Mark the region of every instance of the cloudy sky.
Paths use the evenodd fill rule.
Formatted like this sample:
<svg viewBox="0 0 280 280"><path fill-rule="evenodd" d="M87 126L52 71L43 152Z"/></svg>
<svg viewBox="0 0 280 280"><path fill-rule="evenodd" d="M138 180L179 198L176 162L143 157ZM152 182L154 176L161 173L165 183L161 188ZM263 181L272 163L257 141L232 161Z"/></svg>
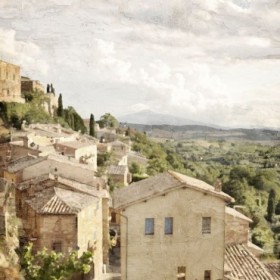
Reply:
<svg viewBox="0 0 280 280"><path fill-rule="evenodd" d="M44 84L50 82L54 84L57 93L62 93L65 106L69 105L74 106L81 115L88 118L92 112L97 118L106 112L119 116L146 109L198 121L234 127L263 126L280 128L280 0L108 0L0 0L0 59L19 64L22 68L22 74L39 80Z"/></svg>

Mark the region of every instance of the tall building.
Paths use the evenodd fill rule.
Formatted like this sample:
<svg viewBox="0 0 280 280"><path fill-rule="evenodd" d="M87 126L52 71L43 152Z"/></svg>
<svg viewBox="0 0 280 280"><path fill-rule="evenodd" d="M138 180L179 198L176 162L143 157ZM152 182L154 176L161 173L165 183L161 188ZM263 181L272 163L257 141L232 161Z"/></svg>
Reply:
<svg viewBox="0 0 280 280"><path fill-rule="evenodd" d="M25 101L21 96L21 85L20 68L19 66L8 63L4 61L0 60L0 103L1 101L8 102L13 102L24 103Z"/></svg>

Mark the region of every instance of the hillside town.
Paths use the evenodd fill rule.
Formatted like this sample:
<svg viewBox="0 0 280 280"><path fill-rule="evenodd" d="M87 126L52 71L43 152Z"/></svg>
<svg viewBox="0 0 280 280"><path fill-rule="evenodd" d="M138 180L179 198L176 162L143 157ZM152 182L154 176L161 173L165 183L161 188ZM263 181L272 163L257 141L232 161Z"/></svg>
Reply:
<svg viewBox="0 0 280 280"><path fill-rule="evenodd" d="M93 256L90 271L81 275L75 275L71 279L101 280L106 279L139 280L169 280L173 279L184 280L273 280L280 279L280 262L262 262L263 249L252 243L249 224L253 222L234 204L235 198L225 193L219 179L212 185L198 179L170 170L133 182L130 167L133 164L147 165L147 158L142 154L132 150L132 141L126 128L101 127L96 122L93 136L53 123L29 123L23 120L20 129L9 127L9 141L0 145L0 274L0 279L24 279L23 276L10 276L10 268L19 263L18 251L32 242L33 254L45 249L67 255L74 250L80 258L87 251L92 252ZM42 93L45 97L45 102L41 105L43 110L51 116L55 115L58 108L58 97L52 84L45 87L38 81L21 75L20 66L0 60L0 103L26 103L22 92ZM104 160L109 154L111 158L104 165Z"/></svg>

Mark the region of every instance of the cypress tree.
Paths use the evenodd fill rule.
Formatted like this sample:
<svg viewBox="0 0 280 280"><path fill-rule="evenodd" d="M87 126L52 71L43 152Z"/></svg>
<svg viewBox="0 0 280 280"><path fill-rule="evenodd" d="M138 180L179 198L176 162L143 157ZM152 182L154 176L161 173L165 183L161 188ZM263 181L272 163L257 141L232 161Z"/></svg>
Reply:
<svg viewBox="0 0 280 280"><path fill-rule="evenodd" d="M274 189L271 189L269 195L268 199L267 212L267 220L270 222L272 222L272 219L275 212L276 200L275 202L276 197L276 193Z"/></svg>
<svg viewBox="0 0 280 280"><path fill-rule="evenodd" d="M60 93L58 100L58 101L57 116L62 117L63 117L63 105L62 96Z"/></svg>
<svg viewBox="0 0 280 280"><path fill-rule="evenodd" d="M95 121L94 116L92 113L90 116L89 131L89 135L93 137L95 137Z"/></svg>

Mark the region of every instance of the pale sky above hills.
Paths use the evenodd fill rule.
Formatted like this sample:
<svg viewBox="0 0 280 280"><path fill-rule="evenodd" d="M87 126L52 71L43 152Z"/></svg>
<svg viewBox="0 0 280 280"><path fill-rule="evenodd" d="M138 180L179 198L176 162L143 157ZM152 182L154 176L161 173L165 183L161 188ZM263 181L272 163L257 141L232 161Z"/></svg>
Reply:
<svg viewBox="0 0 280 280"><path fill-rule="evenodd" d="M225 126L244 127L253 126L280 127L280 1L270 0L105 0L0 0L0 59L22 65L22 74L46 83L53 82L57 93L63 93L64 104L74 106L82 116L88 118L92 112L98 117L106 112L119 116L146 109L207 123L213 123Z"/></svg>

